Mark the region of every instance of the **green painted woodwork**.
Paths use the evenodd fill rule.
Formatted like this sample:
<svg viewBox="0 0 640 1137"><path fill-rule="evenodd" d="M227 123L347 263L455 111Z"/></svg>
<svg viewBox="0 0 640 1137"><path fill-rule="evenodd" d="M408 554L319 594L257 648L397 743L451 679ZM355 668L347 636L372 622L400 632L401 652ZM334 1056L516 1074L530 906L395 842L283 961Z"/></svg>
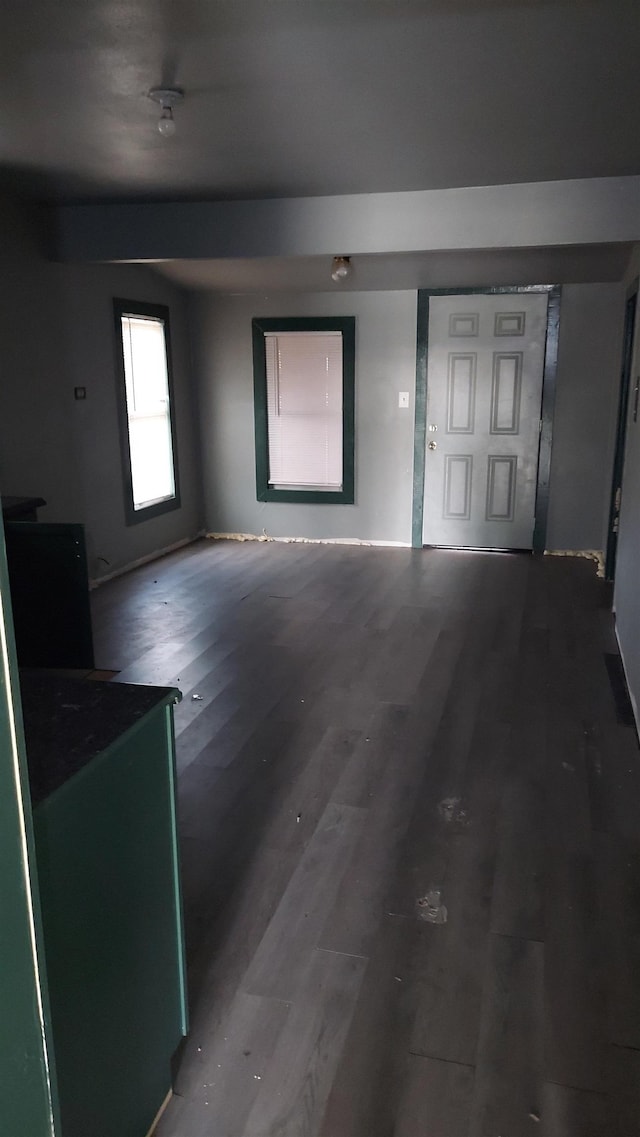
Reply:
<svg viewBox="0 0 640 1137"><path fill-rule="evenodd" d="M626 292L623 335L623 344L614 459L609 514L609 520L605 567L605 578L609 581L614 580L617 555L619 518L620 514L630 390L639 284L637 276Z"/></svg>
<svg viewBox="0 0 640 1137"><path fill-rule="evenodd" d="M172 711L167 698L33 810L52 1021L55 1042L63 1137L144 1137L171 1086L170 1059L187 1027L181 908L176 837Z"/></svg>
<svg viewBox="0 0 640 1137"><path fill-rule="evenodd" d="M424 485L425 471L427 371L429 312L429 293L423 290L418 291L417 308L416 382L415 405L412 531L412 548L422 548L423 542Z"/></svg>
<svg viewBox="0 0 640 1137"><path fill-rule="evenodd" d="M19 698L3 533L0 524L0 599L1 605L0 728L0 1133L5 1137L55 1137L59 1132L54 1120L56 1112L49 1030L46 986L40 949L40 924L27 776Z"/></svg>
<svg viewBox="0 0 640 1137"><path fill-rule="evenodd" d="M546 537L548 513L552 442L559 341L561 287L556 287L549 290L547 317L547 334L546 338L541 411L541 425L538 470L535 524L533 538L533 553L544 553L546 546Z"/></svg>
<svg viewBox="0 0 640 1137"><path fill-rule="evenodd" d="M545 292L549 295L541 412L541 428L533 544L533 552L541 553L545 550L548 507L552 436L558 351L561 287L552 285L532 285L528 286L510 286L428 289L418 291L415 416L414 431L414 457L412 523L412 547L423 548L423 523L425 466L428 340L430 297L481 294L491 295Z"/></svg>
<svg viewBox="0 0 640 1137"><path fill-rule="evenodd" d="M254 318L252 323L256 474L257 501L316 504L353 504L355 499L355 476L354 472L355 432L355 317L290 317L286 318ZM341 331L343 347L343 467L342 490L338 492L315 490L291 490L275 489L269 485L268 431L265 332L288 332L293 331Z"/></svg>
<svg viewBox="0 0 640 1137"><path fill-rule="evenodd" d="M84 526L80 524L31 522L6 522L7 553L18 660L20 667L43 668L94 668L94 659Z"/></svg>

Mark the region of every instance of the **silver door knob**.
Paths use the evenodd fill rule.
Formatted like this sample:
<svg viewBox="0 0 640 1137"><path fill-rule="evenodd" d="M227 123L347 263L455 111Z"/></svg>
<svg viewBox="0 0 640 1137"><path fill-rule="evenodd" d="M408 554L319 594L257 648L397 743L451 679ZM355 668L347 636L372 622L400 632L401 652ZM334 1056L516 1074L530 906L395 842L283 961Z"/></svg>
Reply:
<svg viewBox="0 0 640 1137"><path fill-rule="evenodd" d="M428 449L432 450L436 450L437 448L437 443L432 440L428 442Z"/></svg>

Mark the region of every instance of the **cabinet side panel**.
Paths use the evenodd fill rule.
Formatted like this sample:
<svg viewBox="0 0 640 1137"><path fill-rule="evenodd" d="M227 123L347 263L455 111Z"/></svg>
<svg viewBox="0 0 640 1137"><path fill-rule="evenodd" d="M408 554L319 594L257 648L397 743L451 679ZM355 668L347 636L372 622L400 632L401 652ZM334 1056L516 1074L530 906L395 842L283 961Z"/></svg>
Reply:
<svg viewBox="0 0 640 1137"><path fill-rule="evenodd" d="M68 783L39 806L34 815L38 868L40 876L45 944L57 1060L64 1137L82 1137L99 1132L101 1137L136 1137L146 1133L170 1086L170 1058L184 1031L183 965L179 899L176 894L175 822L171 757L164 706L158 706L128 738L118 741L74 783Z"/></svg>
<svg viewBox="0 0 640 1137"><path fill-rule="evenodd" d="M55 1083L47 1007L46 979L42 964L42 946L31 828L31 820L20 704L3 536L0 525L0 947L0 1131L13 1137L53 1137L57 1130L55 1120Z"/></svg>

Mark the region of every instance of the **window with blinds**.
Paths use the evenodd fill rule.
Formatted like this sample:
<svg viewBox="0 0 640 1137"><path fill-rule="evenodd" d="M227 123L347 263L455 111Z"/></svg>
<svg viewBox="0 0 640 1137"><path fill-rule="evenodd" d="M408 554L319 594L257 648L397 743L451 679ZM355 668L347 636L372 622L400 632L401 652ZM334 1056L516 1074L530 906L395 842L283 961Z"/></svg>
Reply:
<svg viewBox="0 0 640 1137"><path fill-rule="evenodd" d="M343 401L342 336L341 332L300 332L265 333L268 428L269 484L275 488L312 488L335 492L342 489L343 461L342 419Z"/></svg>
<svg viewBox="0 0 640 1137"><path fill-rule="evenodd" d="M324 318L254 319L253 324L257 500L339 503L352 503L354 499L354 419L355 321L352 317Z"/></svg>
<svg viewBox="0 0 640 1137"><path fill-rule="evenodd" d="M177 493L172 424L170 377L168 346L168 311L157 306L143 310L139 307L116 302L116 317L120 338L124 400L121 399L125 457L125 482L127 511L130 521L142 519L176 506Z"/></svg>

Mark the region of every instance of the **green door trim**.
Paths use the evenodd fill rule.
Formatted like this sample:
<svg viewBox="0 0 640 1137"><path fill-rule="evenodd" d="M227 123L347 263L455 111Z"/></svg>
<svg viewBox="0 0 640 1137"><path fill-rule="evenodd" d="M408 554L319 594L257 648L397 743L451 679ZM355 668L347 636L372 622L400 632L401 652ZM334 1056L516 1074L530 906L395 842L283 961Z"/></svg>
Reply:
<svg viewBox="0 0 640 1137"><path fill-rule="evenodd" d="M541 423L533 546L533 553L544 553L547 526L552 437L557 367L561 287L556 285L536 285L532 286L418 289L417 307L416 385L415 398L414 447L412 518L412 548L423 548L423 528L426 436L426 411L428 380L427 376L429 316L430 298L439 296L486 295L548 293L547 323L541 411Z"/></svg>
<svg viewBox="0 0 640 1137"><path fill-rule="evenodd" d="M637 276L626 291L624 317L622 359L621 363L615 448L610 499L608 531L605 566L605 579L612 582L615 577L618 536L618 525L620 510L620 496L622 488L628 419L628 414L636 320L638 302L639 280Z"/></svg>

